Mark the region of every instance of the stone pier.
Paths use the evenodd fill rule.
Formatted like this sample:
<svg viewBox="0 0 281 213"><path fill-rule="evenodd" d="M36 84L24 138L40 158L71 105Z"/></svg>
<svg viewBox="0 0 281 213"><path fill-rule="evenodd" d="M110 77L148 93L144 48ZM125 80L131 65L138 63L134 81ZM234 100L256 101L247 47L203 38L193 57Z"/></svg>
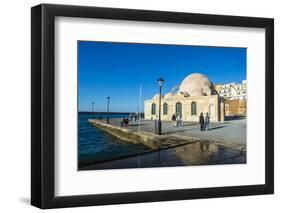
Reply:
<svg viewBox="0 0 281 213"><path fill-rule="evenodd" d="M115 119L111 119L108 125L105 120L91 119L88 121L93 125L124 141L135 143L141 143L153 149L158 149L175 146L182 144L197 142L209 142L239 151L242 150L246 150L246 132L247 128L245 119L231 121L219 122L211 122L211 131L206 130L202 132L200 131L198 123L192 122L183 122L183 127L172 127L170 122L162 121L162 135L155 134L155 121L151 120L142 120L140 123L140 128L138 122L129 122L129 125L122 127L120 125L120 119Z"/></svg>
<svg viewBox="0 0 281 213"><path fill-rule="evenodd" d="M135 131L131 129L111 124L108 124L103 121L96 119L89 119L89 122L93 125L102 130L124 141L125 141L133 143L140 143L145 145L151 148L152 149L159 149L176 146L189 143L198 142L199 138L190 137L186 137L171 135L157 135L153 133L141 131L142 132Z"/></svg>

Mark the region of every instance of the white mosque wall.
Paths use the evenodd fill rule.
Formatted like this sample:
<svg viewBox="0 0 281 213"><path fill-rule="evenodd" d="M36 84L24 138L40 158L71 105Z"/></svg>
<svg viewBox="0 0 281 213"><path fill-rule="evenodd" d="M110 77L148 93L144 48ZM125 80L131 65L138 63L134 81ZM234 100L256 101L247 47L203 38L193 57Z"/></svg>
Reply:
<svg viewBox="0 0 281 213"><path fill-rule="evenodd" d="M180 103L182 107L182 117L183 121L190 121L199 122L199 116L201 112L204 114L209 113L211 121L216 122L224 120L224 115L219 115L223 113L221 113L219 101L219 96L217 95L203 96L199 96L185 97L182 95L174 95L169 98L161 98L161 120L170 121L174 113L176 115L176 103ZM145 100L144 107L145 119L149 120L153 120L158 119L159 111L159 98L155 98L150 100ZM196 113L192 115L191 111L191 106L192 102L196 103ZM164 113L163 105L166 103L168 106L167 114ZM152 114L152 104L155 104L155 114Z"/></svg>

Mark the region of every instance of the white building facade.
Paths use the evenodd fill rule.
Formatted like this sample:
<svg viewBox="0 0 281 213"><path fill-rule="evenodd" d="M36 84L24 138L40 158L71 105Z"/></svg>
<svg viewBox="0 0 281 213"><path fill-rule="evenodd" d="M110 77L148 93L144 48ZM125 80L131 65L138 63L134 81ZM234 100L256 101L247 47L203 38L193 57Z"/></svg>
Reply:
<svg viewBox="0 0 281 213"><path fill-rule="evenodd" d="M161 119L163 120L170 121L173 115L179 116L185 121L193 121L198 122L200 113L204 114L209 113L210 119L212 121L224 121L224 100L217 94L211 81L204 75L197 73L193 73L185 78L182 82L180 86L178 91L169 92L161 97L157 94L152 98L144 101L144 113L145 119L152 120L158 119L159 111L159 98L161 98Z"/></svg>
<svg viewBox="0 0 281 213"><path fill-rule="evenodd" d="M237 83L221 84L216 85L215 88L220 96L226 99L227 100L246 100L247 98L247 80L243 80L241 83Z"/></svg>

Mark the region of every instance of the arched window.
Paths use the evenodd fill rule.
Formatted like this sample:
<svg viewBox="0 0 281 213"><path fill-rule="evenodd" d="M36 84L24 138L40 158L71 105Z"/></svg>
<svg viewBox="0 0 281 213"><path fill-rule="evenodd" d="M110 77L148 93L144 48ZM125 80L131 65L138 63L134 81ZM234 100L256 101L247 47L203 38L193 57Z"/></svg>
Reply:
<svg viewBox="0 0 281 213"><path fill-rule="evenodd" d="M191 105L191 115L196 115L197 113L197 109L196 102L192 102Z"/></svg>
<svg viewBox="0 0 281 213"><path fill-rule="evenodd" d="M167 115L168 113L168 105L169 104L165 103L163 105L163 115Z"/></svg>
<svg viewBox="0 0 281 213"><path fill-rule="evenodd" d="M181 117L182 115L182 104L179 102L177 102L176 105L176 116L180 115Z"/></svg>
<svg viewBox="0 0 281 213"><path fill-rule="evenodd" d="M156 114L156 105L157 104L153 103L151 109L151 114L154 115Z"/></svg>

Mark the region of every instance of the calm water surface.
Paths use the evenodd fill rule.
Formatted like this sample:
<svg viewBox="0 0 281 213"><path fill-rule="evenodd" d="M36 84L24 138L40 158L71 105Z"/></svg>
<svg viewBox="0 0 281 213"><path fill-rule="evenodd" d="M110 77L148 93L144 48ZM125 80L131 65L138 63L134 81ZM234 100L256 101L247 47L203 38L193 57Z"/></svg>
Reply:
<svg viewBox="0 0 281 213"><path fill-rule="evenodd" d="M78 131L79 137L79 148L78 152L79 158L79 167L99 162L113 159L129 155L131 155L145 152L151 149L141 144L135 144L129 143L122 141L99 129L89 123L88 119L100 118L106 119L107 115L105 114L85 114L79 113L79 133ZM129 114L116 114L108 116L111 118L120 118L127 117Z"/></svg>

